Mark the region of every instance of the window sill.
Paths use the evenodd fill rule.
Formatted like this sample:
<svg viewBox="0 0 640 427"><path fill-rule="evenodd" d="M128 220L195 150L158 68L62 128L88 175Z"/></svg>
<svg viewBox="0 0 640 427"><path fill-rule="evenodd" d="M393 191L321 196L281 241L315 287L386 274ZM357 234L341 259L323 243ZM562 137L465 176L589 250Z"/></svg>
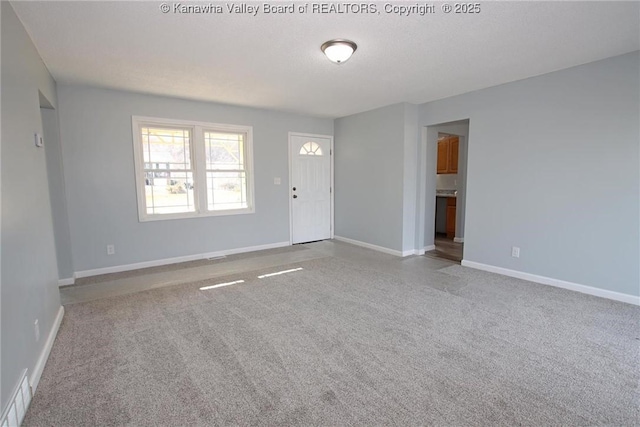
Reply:
<svg viewBox="0 0 640 427"><path fill-rule="evenodd" d="M199 212L187 213L169 214L139 215L139 222L148 222L170 220L178 220L225 216L237 215L254 214L256 209L252 208L246 208L244 209L227 210L209 211L203 213Z"/></svg>

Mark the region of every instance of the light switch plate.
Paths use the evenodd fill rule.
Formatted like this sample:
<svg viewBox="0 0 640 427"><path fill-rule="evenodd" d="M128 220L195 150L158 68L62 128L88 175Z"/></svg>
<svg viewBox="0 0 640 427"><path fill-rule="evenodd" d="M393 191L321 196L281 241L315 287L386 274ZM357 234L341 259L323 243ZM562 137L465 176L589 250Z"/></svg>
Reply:
<svg viewBox="0 0 640 427"><path fill-rule="evenodd" d="M281 178L279 177L274 177L274 185L281 185Z"/></svg>
<svg viewBox="0 0 640 427"><path fill-rule="evenodd" d="M42 134L38 133L36 133L35 136L35 143L36 147L43 147L43 138Z"/></svg>

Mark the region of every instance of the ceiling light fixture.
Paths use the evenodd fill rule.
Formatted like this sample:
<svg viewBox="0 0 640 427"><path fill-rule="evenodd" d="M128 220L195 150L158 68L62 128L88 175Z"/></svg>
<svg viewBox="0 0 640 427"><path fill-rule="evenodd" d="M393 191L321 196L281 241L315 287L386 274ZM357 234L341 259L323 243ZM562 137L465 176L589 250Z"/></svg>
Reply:
<svg viewBox="0 0 640 427"><path fill-rule="evenodd" d="M353 42L349 40L341 39L333 39L322 44L321 49L328 59L333 62L339 64L346 62L357 49L357 45Z"/></svg>

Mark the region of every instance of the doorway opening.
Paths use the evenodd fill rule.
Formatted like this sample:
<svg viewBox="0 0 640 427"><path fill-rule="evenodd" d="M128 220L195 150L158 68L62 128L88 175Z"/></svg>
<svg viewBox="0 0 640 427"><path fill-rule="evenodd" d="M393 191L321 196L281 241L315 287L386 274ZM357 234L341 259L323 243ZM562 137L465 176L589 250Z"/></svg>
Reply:
<svg viewBox="0 0 640 427"><path fill-rule="evenodd" d="M429 126L426 133L426 155L428 160L431 155L432 161L427 161L426 175L427 195L425 217L425 255L432 257L443 258L460 263L463 259L464 243L465 204L466 198L468 141L469 131L469 120L452 122Z"/></svg>

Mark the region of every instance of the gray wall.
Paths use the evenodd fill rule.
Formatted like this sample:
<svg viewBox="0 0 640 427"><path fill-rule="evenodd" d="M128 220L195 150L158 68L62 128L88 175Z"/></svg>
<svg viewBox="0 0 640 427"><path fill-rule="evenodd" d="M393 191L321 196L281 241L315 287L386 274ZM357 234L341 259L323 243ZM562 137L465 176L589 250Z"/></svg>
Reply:
<svg viewBox="0 0 640 427"><path fill-rule="evenodd" d="M32 375L36 362L44 347L47 336L53 325L60 303L57 285L58 274L44 148L35 148L34 133L43 131L40 108L39 91L56 107L56 86L8 1L1 4L1 105L2 117L1 138L2 142L1 173L1 299L1 376L0 401L3 411L23 369L27 368ZM34 322L39 320L41 334L39 342L35 341Z"/></svg>
<svg viewBox="0 0 640 427"><path fill-rule="evenodd" d="M420 125L424 126L470 118L465 241L465 260L526 272L627 294L640 295L639 261L639 192L640 76L639 54L636 52L533 78L425 104L421 108ZM521 256L517 259L510 256L511 246L521 247Z"/></svg>
<svg viewBox="0 0 640 427"><path fill-rule="evenodd" d="M71 245L67 207L66 191L64 185L63 168L57 111L49 108L41 108L41 115L43 123L43 134L44 138L48 179L55 238L58 270L60 278L72 278L74 272L71 254Z"/></svg>
<svg viewBox="0 0 640 427"><path fill-rule="evenodd" d="M421 138L418 122L419 110L417 105L401 103L341 118L335 121L336 169L336 235L399 251L414 251L416 244L418 174L418 144Z"/></svg>
<svg viewBox="0 0 640 427"><path fill-rule="evenodd" d="M58 85L60 130L74 269L78 271L281 242L289 241L288 198L288 131L333 135L333 121L271 111L84 87ZM131 115L254 126L255 214L144 222L138 222L131 123ZM106 244L115 244L116 255L106 256ZM273 177L282 177L282 185L274 185Z"/></svg>
<svg viewBox="0 0 640 427"><path fill-rule="evenodd" d="M418 150L420 139L420 135L418 123L419 117L419 109L417 105L409 104L405 103L404 122L404 158L403 181L403 252L407 252L414 251L417 243L416 239L417 203L418 179Z"/></svg>
<svg viewBox="0 0 640 427"><path fill-rule="evenodd" d="M337 236L345 237L395 250L403 250L403 184L404 176L403 165L405 161L404 152L405 104L398 104L342 118L335 120L335 232Z"/></svg>

